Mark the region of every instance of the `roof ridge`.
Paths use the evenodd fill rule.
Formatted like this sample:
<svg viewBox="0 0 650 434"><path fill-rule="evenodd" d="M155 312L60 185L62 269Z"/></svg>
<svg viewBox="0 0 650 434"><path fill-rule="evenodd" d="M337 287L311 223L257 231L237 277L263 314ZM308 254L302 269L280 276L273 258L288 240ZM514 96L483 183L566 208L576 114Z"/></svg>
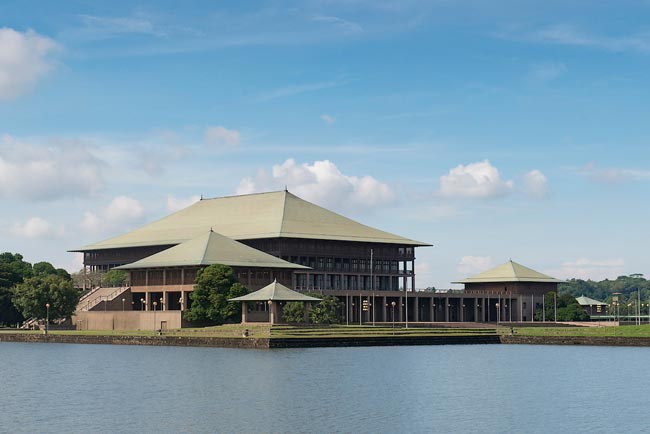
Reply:
<svg viewBox="0 0 650 434"><path fill-rule="evenodd" d="M286 192L286 190L275 190L271 191L259 192L240 194L236 194L223 196L218 196L206 198L207 197L202 197L201 201L211 200L222 199L239 197L246 196L261 195L277 193Z"/></svg>
<svg viewBox="0 0 650 434"><path fill-rule="evenodd" d="M203 251L203 252L200 263L203 264L205 261L207 253L208 247L209 246L212 235L213 234L215 233L212 228L211 228L206 239L205 245Z"/></svg>
<svg viewBox="0 0 650 434"><path fill-rule="evenodd" d="M288 190L283 190L284 194L283 197L283 201L282 212L280 218L280 222L279 233L282 234L284 230L285 221L285 217L287 205L287 197L289 193Z"/></svg>

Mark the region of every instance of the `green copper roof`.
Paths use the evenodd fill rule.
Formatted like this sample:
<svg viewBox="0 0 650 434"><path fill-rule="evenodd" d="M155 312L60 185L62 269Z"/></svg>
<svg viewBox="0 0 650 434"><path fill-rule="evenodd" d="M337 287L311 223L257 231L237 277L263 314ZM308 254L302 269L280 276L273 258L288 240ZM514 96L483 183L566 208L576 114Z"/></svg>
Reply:
<svg viewBox="0 0 650 434"><path fill-rule="evenodd" d="M609 304L582 295L582 296L576 298L576 302L577 301L579 305L584 306L606 306Z"/></svg>
<svg viewBox="0 0 650 434"><path fill-rule="evenodd" d="M426 246L430 245L369 227L304 200L286 191L282 191L202 200L186 208L140 228L118 236L77 249L74 251L86 251L102 249L172 244L178 244L196 237L212 228L219 233L236 240L282 237L388 243L416 246Z"/></svg>
<svg viewBox="0 0 650 434"><path fill-rule="evenodd" d="M254 292L237 298L229 299L229 301L266 301L270 300L275 301L321 301L321 299L308 296L292 290L281 284L276 281Z"/></svg>
<svg viewBox="0 0 650 434"><path fill-rule="evenodd" d="M205 233L195 238L130 264L117 267L119 269L134 269L179 266L196 266L217 264L232 266L303 269L308 267L291 263L248 246L212 231L206 231Z"/></svg>
<svg viewBox="0 0 650 434"><path fill-rule="evenodd" d="M504 282L538 282L561 283L562 281L543 274L510 260L510 261L472 277L452 283L481 283Z"/></svg>

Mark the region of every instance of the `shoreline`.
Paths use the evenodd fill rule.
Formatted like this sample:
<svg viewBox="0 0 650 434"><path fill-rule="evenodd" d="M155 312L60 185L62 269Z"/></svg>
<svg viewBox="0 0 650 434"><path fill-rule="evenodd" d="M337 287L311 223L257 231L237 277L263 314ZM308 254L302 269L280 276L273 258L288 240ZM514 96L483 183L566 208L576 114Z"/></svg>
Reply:
<svg viewBox="0 0 650 434"><path fill-rule="evenodd" d="M339 347L450 345L484 345L488 344L525 345L571 345L594 346L650 347L650 337L583 336L542 336L496 335L434 336L387 336L312 338L268 338L164 336L88 335L33 334L21 333L0 333L0 342L47 343L164 346L254 349L299 348Z"/></svg>

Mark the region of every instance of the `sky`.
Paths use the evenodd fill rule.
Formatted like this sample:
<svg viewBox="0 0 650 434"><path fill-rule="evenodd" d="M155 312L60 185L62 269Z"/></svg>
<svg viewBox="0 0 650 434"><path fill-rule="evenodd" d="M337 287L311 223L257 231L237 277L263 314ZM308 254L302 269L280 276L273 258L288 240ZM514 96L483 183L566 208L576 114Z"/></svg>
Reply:
<svg viewBox="0 0 650 434"><path fill-rule="evenodd" d="M284 189L363 223L433 245L416 250L416 287L453 288L452 282L511 260L558 278L606 279L639 272L649 276L650 168L650 2L518 1L321 0L248 2L182 1L4 1L0 3L0 251L20 252L30 262L48 261L74 272L82 267L80 255L67 251L122 233L189 205L200 198Z"/></svg>

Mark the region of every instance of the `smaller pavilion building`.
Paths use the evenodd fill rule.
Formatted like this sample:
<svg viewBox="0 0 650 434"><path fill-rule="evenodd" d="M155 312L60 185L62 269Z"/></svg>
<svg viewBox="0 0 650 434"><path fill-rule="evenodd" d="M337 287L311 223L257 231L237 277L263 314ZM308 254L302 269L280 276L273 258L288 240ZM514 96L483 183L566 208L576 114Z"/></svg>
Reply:
<svg viewBox="0 0 650 434"><path fill-rule="evenodd" d="M608 304L583 295L576 298L576 300L583 310L592 318L602 316L607 314L607 310Z"/></svg>
<svg viewBox="0 0 650 434"><path fill-rule="evenodd" d="M464 291L465 297L471 300L472 296L477 297L474 302L479 303L478 297L482 297L485 305L483 320L492 321L529 321L533 319L536 308L543 304L544 296L551 291L557 292L557 286L561 281L510 260L505 263L474 276L452 283L462 283L465 287Z"/></svg>
<svg viewBox="0 0 650 434"><path fill-rule="evenodd" d="M285 303L290 302L303 302L304 306L304 323L308 322L309 307L310 303L322 301L321 299L309 296L292 290L274 280L272 283L252 293L228 300L242 302L242 323L255 322L267 322L271 324L276 324L282 322L282 309Z"/></svg>

